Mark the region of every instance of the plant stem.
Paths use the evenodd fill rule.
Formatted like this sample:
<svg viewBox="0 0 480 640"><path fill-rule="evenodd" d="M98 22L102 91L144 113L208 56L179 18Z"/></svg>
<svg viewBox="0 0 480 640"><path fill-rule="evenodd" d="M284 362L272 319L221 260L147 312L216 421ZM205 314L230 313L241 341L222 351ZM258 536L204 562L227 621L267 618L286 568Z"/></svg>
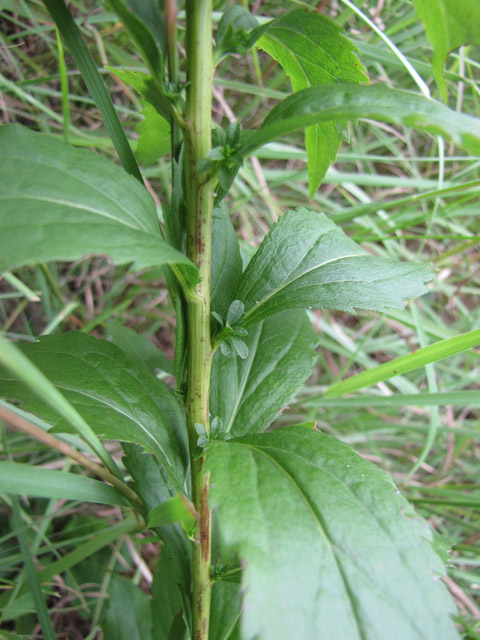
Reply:
<svg viewBox="0 0 480 640"><path fill-rule="evenodd" d="M187 222L187 256L198 266L200 281L187 299L188 370L186 404L191 454L197 450L195 423L201 423L209 433L209 393L212 350L210 340L210 287L211 231L214 185L207 174L199 172L199 162L205 158L211 147L211 122L213 71L211 15L212 11L212 0L187 0L186 7L187 79L189 83L186 101L185 151ZM208 507L209 477L204 474L204 456L196 459L191 456L193 503L199 515L197 520L193 546L193 594L192 611L194 640L208 640L211 590L210 566L211 560L211 514Z"/></svg>

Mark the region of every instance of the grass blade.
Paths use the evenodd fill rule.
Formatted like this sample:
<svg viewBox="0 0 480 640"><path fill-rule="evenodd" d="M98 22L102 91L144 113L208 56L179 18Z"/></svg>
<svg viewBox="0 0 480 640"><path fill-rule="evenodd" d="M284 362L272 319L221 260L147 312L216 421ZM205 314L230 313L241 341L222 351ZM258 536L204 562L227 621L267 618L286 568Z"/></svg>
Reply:
<svg viewBox="0 0 480 640"><path fill-rule="evenodd" d="M391 378L395 376L407 373L431 363L451 356L476 346L480 344L480 330L475 330L433 344L429 346L410 353L383 364L371 370L365 371L348 379L330 386L325 392L325 398L334 397L353 392L363 388Z"/></svg>
<svg viewBox="0 0 480 640"><path fill-rule="evenodd" d="M102 115L107 130L111 138L125 171L143 182L141 174L111 99L107 91L93 59L82 37L79 29L63 0L44 0L44 3L55 22L67 45L83 78L91 96Z"/></svg>

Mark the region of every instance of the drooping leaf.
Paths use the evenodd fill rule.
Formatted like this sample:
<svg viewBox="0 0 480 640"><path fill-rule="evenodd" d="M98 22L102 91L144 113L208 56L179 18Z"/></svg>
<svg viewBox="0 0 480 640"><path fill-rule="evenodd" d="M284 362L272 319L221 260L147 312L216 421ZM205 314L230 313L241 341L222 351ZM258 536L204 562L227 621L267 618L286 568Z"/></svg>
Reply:
<svg viewBox="0 0 480 640"><path fill-rule="evenodd" d="M306 427L287 427L269 433L235 439L227 442L212 441L207 454L207 467L211 474L211 506L217 508L222 539L227 548L236 551L244 563L243 586L242 640L279 640L297 638L304 640L330 640L335 637L355 640L459 640L451 617L455 609L445 587L438 579L444 572L442 564L430 545L431 533L425 523L420 520L383 471L361 457L344 443Z"/></svg>
<svg viewBox="0 0 480 640"><path fill-rule="evenodd" d="M180 494L178 494L170 499L161 503L150 511L148 515L148 521L147 526L150 528L178 522L183 523L186 528L190 529L193 525L196 517L196 513L194 507L186 497Z"/></svg>
<svg viewBox="0 0 480 640"><path fill-rule="evenodd" d="M187 266L189 276L195 280L195 269L186 257L165 243L161 235L154 203L144 187L118 167L89 150L77 149L51 136L35 133L18 125L4 125L0 130L0 261L1 269L44 261L63 260L75 260L91 253L108 254L118 265L132 262L135 269L175 262Z"/></svg>
<svg viewBox="0 0 480 640"><path fill-rule="evenodd" d="M312 307L318 309L327 308L355 313L355 308L383 311L389 307L401 307L404 301L427 292L424 283L431 278L427 265L397 262L372 255L346 236L340 228L323 215L303 208L293 211L288 211L271 229L247 267L234 297L244 302L246 313L243 325L248 327L263 319L287 309Z"/></svg>
<svg viewBox="0 0 480 640"><path fill-rule="evenodd" d="M167 387L113 344L104 340L98 340L80 332L71 332L60 336L48 336L41 338L39 342L23 346L22 350L29 358L64 395L100 437L134 442L155 453L165 467L172 483L182 493L186 464L186 447L185 420L183 409ZM25 387L4 372L0 372L1 389L5 395L23 401L31 411L54 425L56 431L70 431L69 426L65 420Z"/></svg>
<svg viewBox="0 0 480 640"><path fill-rule="evenodd" d="M185 616L188 620L189 613L187 604L191 581L191 553L190 544L177 524L155 527L155 531L163 542L152 585L152 614L155 632L154 640L171 640L170 630L180 624ZM171 498L172 494L166 481L164 471L159 463L152 455L144 454L138 446L127 444L123 445L126 455L124 459L126 467L135 481L134 489L140 495L149 511Z"/></svg>
<svg viewBox="0 0 480 640"><path fill-rule="evenodd" d="M211 311L216 312L221 316L225 315L232 300L232 294L242 274L242 262L240 254L238 239L228 214L224 209L216 208L213 215L212 228L212 249L211 272Z"/></svg>
<svg viewBox="0 0 480 640"><path fill-rule="evenodd" d="M170 116L169 106L158 85L150 74L138 71L134 71L126 69L121 70L113 67L106 68L121 80L133 88L150 104L155 108L159 115L168 120Z"/></svg>
<svg viewBox="0 0 480 640"><path fill-rule="evenodd" d="M381 85L364 86L348 85L331 85L333 86L314 87L300 91L285 99L275 106L267 116L262 126L248 137L238 154L244 157L267 143L300 129L322 122L337 120L354 120L360 118L372 119L410 127L426 131L436 135L441 135L475 154L480 155L480 119L457 113L438 102L405 92L391 89Z"/></svg>
<svg viewBox="0 0 480 640"><path fill-rule="evenodd" d="M113 575L108 587L108 606L106 616L102 626L104 640L153 640L152 629L152 618L150 610L150 598L131 579L124 578L118 575Z"/></svg>
<svg viewBox="0 0 480 640"><path fill-rule="evenodd" d="M138 158L141 164L145 165L149 165L153 163L168 152L170 147L170 126L167 120L163 116L159 115L156 109L150 103L145 103L142 113L144 119L136 128L140 135L138 140L137 153Z"/></svg>
<svg viewBox="0 0 480 640"><path fill-rule="evenodd" d="M416 11L424 24L428 38L434 49L434 53L432 62L434 77L446 100L447 94L443 73L444 65L449 53L466 44L473 44L480 45L480 5L477 0L413 0Z"/></svg>
<svg viewBox="0 0 480 640"><path fill-rule="evenodd" d="M0 492L10 493L19 495L23 494L47 498L74 500L115 505L130 506L129 500L113 487L94 479L72 473L38 467L25 464L6 461L0 461Z"/></svg>
<svg viewBox="0 0 480 640"><path fill-rule="evenodd" d="M107 331L109 336L114 344L119 347L132 359L137 360L145 365L150 372L154 373L159 369L169 374L173 374L173 362L144 335L137 332L116 322L107 323Z"/></svg>
<svg viewBox="0 0 480 640"><path fill-rule="evenodd" d="M267 319L250 329L248 335L244 339L248 349L248 357L244 360L237 358L226 358L219 350L214 356L211 381L210 410L212 416L218 416L223 420L225 431L235 434L264 431L301 387L312 371L315 356L314 347L318 339L304 311L289 311Z"/></svg>
<svg viewBox="0 0 480 640"><path fill-rule="evenodd" d="M282 66L290 79L294 92L314 86L340 83L363 84L369 81L357 56L355 47L342 35L339 27L329 19L317 12L308 12L303 9L298 9L287 13L273 21L257 43L257 47L264 50ZM332 121L318 123L306 128L305 138L308 162L310 198L316 192L331 162L335 160L341 140L341 129L347 124Z"/></svg>

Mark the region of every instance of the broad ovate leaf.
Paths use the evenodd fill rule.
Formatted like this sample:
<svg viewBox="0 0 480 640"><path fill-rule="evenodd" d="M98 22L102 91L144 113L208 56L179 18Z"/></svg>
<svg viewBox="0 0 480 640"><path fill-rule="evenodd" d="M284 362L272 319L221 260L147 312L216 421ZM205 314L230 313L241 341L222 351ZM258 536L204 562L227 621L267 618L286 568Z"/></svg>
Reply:
<svg viewBox="0 0 480 640"><path fill-rule="evenodd" d="M363 86L339 84L305 89L288 97L275 106L267 116L262 126L248 136L238 155L245 156L267 143L300 129L323 122L364 118L402 125L440 135L475 154L480 155L480 119L458 113L435 101L403 91L391 89L382 85Z"/></svg>
<svg viewBox="0 0 480 640"><path fill-rule="evenodd" d="M332 309L354 313L356 308L383 311L390 307L402 307L404 301L426 293L425 284L431 277L428 267L422 264L397 262L372 255L344 234L342 230L324 215L302 208L293 211L288 211L271 229L247 267L235 295L245 305L246 315L243 324L248 328L263 319L287 309L301 308Z"/></svg>
<svg viewBox="0 0 480 640"><path fill-rule="evenodd" d="M466 44L473 44L480 45L480 3L476 0L413 0L416 11L424 24L428 38L434 50L432 64L435 79L445 98L447 94L443 73L444 65L449 53Z"/></svg>
<svg viewBox="0 0 480 640"><path fill-rule="evenodd" d="M87 254L107 254L118 264L132 263L135 269L170 263L184 264L190 279L195 280L197 271L187 258L167 244L162 237L153 200L143 186L117 166L89 150L79 149L51 136L33 132L19 125L4 125L0 131L0 268L4 269L45 261L62 260L69 261L81 258Z"/></svg>
<svg viewBox="0 0 480 640"><path fill-rule="evenodd" d="M248 349L248 357L244 360L238 357L225 357L218 349L213 359L210 400L210 409L211 415L222 419L225 431L238 435L265 430L278 414L285 407L311 374L316 357L314 347L318 339L305 312L297 310L288 311L262 321L249 329L249 334L244 339Z"/></svg>
<svg viewBox="0 0 480 640"><path fill-rule="evenodd" d="M241 627L243 640L292 640L330 640L334 638L363 640L459 640L451 617L455 610L446 588L439 578L444 574L443 565L430 544L432 536L428 526L416 515L385 473L343 443L306 427L296 426L222 442L214 440L207 450L207 467L211 474L211 506L217 509L221 537L226 549L238 553L244 567L242 583L243 601Z"/></svg>
<svg viewBox="0 0 480 640"><path fill-rule="evenodd" d="M342 83L361 84L368 82L364 69L356 55L356 48L342 35L339 27L326 17L317 12L307 12L302 8L285 14L271 23L257 43L258 47L269 53L283 68L290 79L294 92L314 86ZM309 189L311 198L318 188L331 162L335 160L341 140L341 129L345 123L331 121L317 123L305 129L305 136L309 175Z"/></svg>
<svg viewBox="0 0 480 640"><path fill-rule="evenodd" d="M152 376L144 366L131 359L119 348L107 341L96 339L80 332L72 332L59 336L42 337L38 342L23 346L22 351L58 389L100 437L136 443L155 454L163 465L171 482L179 492L183 492L187 455L185 416L182 407L164 383ZM70 432L70 428L63 418L8 373L0 369L0 385L5 396L24 402L28 409L53 425L56 431Z"/></svg>

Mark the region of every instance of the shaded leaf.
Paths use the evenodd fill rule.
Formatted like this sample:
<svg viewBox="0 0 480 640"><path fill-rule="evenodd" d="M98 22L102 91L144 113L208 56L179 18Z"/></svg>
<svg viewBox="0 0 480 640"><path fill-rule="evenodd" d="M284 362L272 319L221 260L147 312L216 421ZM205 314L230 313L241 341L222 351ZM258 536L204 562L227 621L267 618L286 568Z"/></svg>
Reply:
<svg viewBox="0 0 480 640"><path fill-rule="evenodd" d="M383 311L389 307L402 307L405 300L424 294L426 290L424 283L431 278L427 265L396 262L370 254L345 235L342 230L322 214L300 208L294 211L288 211L271 229L245 270L234 297L244 301L246 314L243 326L248 327L263 319L287 309L312 307L318 309L327 308L354 313L355 308Z"/></svg>
<svg viewBox="0 0 480 640"><path fill-rule="evenodd" d="M61 260L72 261L91 253L108 254L117 264L132 263L135 269L170 263L188 264L188 273L194 282L196 270L187 258L165 243L161 235L154 203L145 188L115 165L89 150L77 149L51 136L35 133L18 125L7 125L0 128L0 264L2 269L45 261Z"/></svg>
<svg viewBox="0 0 480 640"><path fill-rule="evenodd" d="M212 593L209 636L209 640L240 640L240 623L241 601L239 585L229 582L221 581L213 584Z"/></svg>
<svg viewBox="0 0 480 640"><path fill-rule="evenodd" d="M212 369L210 403L211 416L218 416L224 421L224 430L236 434L264 431L301 387L312 371L313 363L316 358L314 348L317 338L304 311L289 311L263 321L249 330L248 336L244 338L249 351L246 360L225 357L219 351L214 356Z"/></svg>
<svg viewBox="0 0 480 640"><path fill-rule="evenodd" d="M295 638L306 640L330 640L335 637L361 640L459 640L451 617L455 610L446 588L437 578L445 572L431 545L431 532L397 491L387 475L371 463L363 459L344 443L305 427L287 427L269 433L235 439L227 442L213 441L208 449L207 466L211 473L211 506L217 507L222 540L227 547L237 552L244 563L242 639L281 640Z"/></svg>
<svg viewBox="0 0 480 640"><path fill-rule="evenodd" d="M143 593L139 585L134 584L132 580L117 575L113 575L108 587L108 607L105 619L102 625L103 636L104 640L152 640L152 618L150 610L150 599L148 595Z"/></svg>
<svg viewBox="0 0 480 640"><path fill-rule="evenodd" d="M0 461L0 492L22 495L23 494L47 498L74 500L115 505L130 506L129 500L113 487L91 478L71 473L43 468L26 464L4 461Z"/></svg>
<svg viewBox="0 0 480 640"><path fill-rule="evenodd" d="M163 383L149 374L145 368L129 358L121 349L104 340L98 340L80 332L71 332L60 336L42 337L39 342L26 345L21 349L90 424L97 434L102 437L134 442L155 453L167 470L170 479L179 491L183 491L183 479L186 467L186 441L184 412L175 397ZM24 401L29 409L54 425L56 431L70 431L69 425L55 412L14 379L2 372L0 379L4 395Z"/></svg>
<svg viewBox="0 0 480 640"><path fill-rule="evenodd" d="M341 83L361 84L369 82L364 69L356 55L356 48L342 35L339 27L329 19L317 12L308 12L303 9L298 9L285 14L273 21L258 42L257 46L264 50L282 66L290 79L294 92L313 86ZM305 138L308 162L310 198L316 192L331 162L335 160L341 140L341 129L347 124L334 121L319 122L305 129Z"/></svg>
<svg viewBox="0 0 480 640"><path fill-rule="evenodd" d="M150 528L178 522L183 523L188 530L193 526L196 516L195 508L185 496L179 494L161 503L150 511L148 515L148 521L147 526Z"/></svg>
<svg viewBox="0 0 480 640"><path fill-rule="evenodd" d="M169 374L173 374L173 362L159 349L158 349L148 337L120 324L112 322L107 324L107 331L113 343L124 351L130 358L143 363L148 370L153 373L159 369Z"/></svg>
<svg viewBox="0 0 480 640"><path fill-rule="evenodd" d="M441 135L475 154L480 155L480 120L466 115L460 114L435 101L402 91L393 90L381 85L366 86L343 85L306 88L290 96L275 106L265 119L264 123L256 132L251 133L237 154L245 156L267 143L300 129L322 122L363 118L387 122L427 131L436 135Z"/></svg>
<svg viewBox="0 0 480 640"><path fill-rule="evenodd" d="M443 73L444 65L449 53L466 44L473 44L480 45L480 5L478 0L413 0L416 11L424 24L428 38L434 50L433 61L433 71L435 79L446 100L447 94Z"/></svg>
<svg viewBox="0 0 480 640"><path fill-rule="evenodd" d="M218 313L222 317L226 314L232 299L232 294L242 274L242 262L240 254L238 239L227 211L221 208L214 208L212 224L212 249L211 272L211 311Z"/></svg>

